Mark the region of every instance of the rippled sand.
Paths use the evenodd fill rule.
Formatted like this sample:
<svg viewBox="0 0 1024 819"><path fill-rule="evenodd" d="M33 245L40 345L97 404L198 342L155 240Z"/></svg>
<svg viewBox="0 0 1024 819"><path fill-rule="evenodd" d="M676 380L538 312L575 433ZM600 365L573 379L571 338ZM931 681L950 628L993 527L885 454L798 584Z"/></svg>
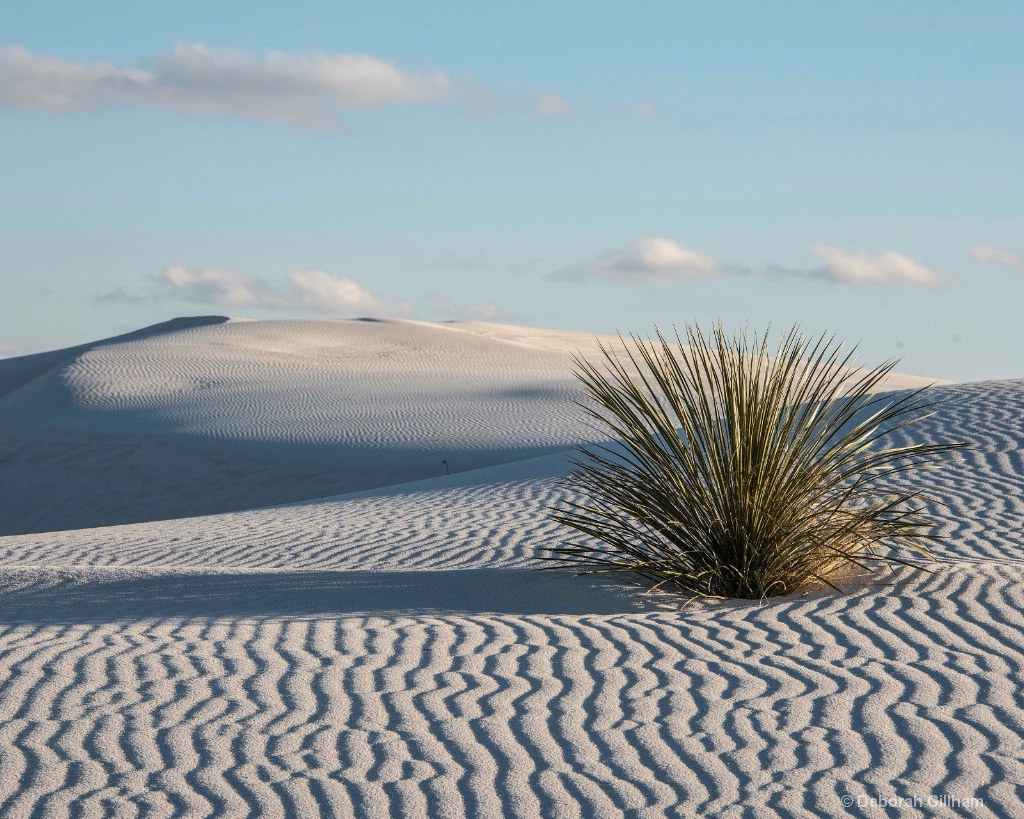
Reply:
<svg viewBox="0 0 1024 819"><path fill-rule="evenodd" d="M0 816L603 816L1016 815L1024 797L1024 380L937 386L935 414L906 431L905 439L977 442L961 461L926 475L946 540L934 571L851 579L845 595L818 592L768 603L703 603L683 609L616 583L532 571L531 554L563 537L545 510L562 498L569 448L591 433L580 420L567 352L595 350L590 336L474 323L211 321L160 328L126 340L0 363L0 477L4 495L0 543ZM878 799L905 799L897 810L871 803ZM908 376L890 383L894 389L923 383Z"/></svg>

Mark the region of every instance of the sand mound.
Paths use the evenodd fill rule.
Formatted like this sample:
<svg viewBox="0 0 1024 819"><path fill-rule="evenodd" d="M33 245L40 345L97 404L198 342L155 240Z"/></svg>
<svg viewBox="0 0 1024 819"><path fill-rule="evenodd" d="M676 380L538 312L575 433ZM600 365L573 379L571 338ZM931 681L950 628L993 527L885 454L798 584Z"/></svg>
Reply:
<svg viewBox="0 0 1024 819"><path fill-rule="evenodd" d="M572 340L592 344L590 337L538 332L543 344L507 340L486 332L497 328L402 322L324 321L234 322L186 328L180 326L51 354L0 361L0 381L9 387L0 405L0 471L9 511L0 522L0 533L69 529L195 515L327 496L472 469L568 448L585 432L572 403L576 393L567 358Z"/></svg>
<svg viewBox="0 0 1024 819"><path fill-rule="evenodd" d="M271 505L397 484L562 451L593 437L573 402L579 396L568 356L575 350L596 354L596 340L590 334L539 330L473 322L435 324L403 321L228 321L218 316L174 321L114 339L57 352L0 361L0 483L4 484L7 513L0 517L0 534L70 529L191 516ZM923 383L923 379L897 377L893 386Z"/></svg>
<svg viewBox="0 0 1024 819"><path fill-rule="evenodd" d="M932 575L901 573L850 584L847 595L822 592L767 603L705 603L680 610L615 583L531 571L531 554L562 537L545 510L564 496L565 442L575 423L553 374L566 355L555 334L498 327L339 322L273 322L202 327L90 351L26 383L0 405L7 418L51 432L70 418L69 434L116 435L116 416L171 448L199 439L221 458L251 444L270 473L311 442L334 453L371 452L398 470L395 452L439 453L455 437L450 425L477 406L474 451L503 453L489 466L331 497L210 516L0 537L0 816L415 816L618 817L863 815L1008 816L1020 811L1024 745L1020 682L1024 672L1024 380L937 387L935 414L905 431L906 440L976 442L960 462L920 477L939 501L933 511L948 538ZM347 390L387 408L398 394L418 395L423 408L372 422L336 399ZM189 352L169 353L179 343L221 362L222 382L202 388L184 379ZM338 354L341 337L367 353L317 379L307 369L318 344ZM473 388L454 398L428 353L463 355ZM58 385L59 411L27 417L33 391ZM287 388L259 380L270 366L297 375ZM496 399L508 377L522 392ZM244 369L246 343L261 364ZM407 437L391 451L388 428ZM291 352L269 350L275 337Z"/></svg>

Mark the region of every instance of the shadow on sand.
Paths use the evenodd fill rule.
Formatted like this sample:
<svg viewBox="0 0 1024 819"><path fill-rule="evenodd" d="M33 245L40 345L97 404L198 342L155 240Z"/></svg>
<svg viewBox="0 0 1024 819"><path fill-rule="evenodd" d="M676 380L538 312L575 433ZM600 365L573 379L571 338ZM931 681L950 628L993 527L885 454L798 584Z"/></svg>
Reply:
<svg viewBox="0 0 1024 819"><path fill-rule="evenodd" d="M652 610L652 599L643 597L636 588L602 578L576 576L565 572L544 572L527 569L478 569L429 571L307 571L229 572L98 569L68 571L25 569L11 569L0 574L0 623L51 622L73 623L173 617L375 616L611 614Z"/></svg>

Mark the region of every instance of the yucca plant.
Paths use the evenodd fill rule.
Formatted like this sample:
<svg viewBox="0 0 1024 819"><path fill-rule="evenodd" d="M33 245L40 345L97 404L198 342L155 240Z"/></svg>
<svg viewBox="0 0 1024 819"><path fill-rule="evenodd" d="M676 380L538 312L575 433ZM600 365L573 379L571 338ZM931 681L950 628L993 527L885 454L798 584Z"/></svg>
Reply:
<svg viewBox="0 0 1024 819"><path fill-rule="evenodd" d="M869 371L857 370L833 336L806 341L797 326L785 333L774 357L769 357L768 336L727 335L717 324L708 340L697 327L686 327L685 345L676 330L674 346L656 331L656 341L631 336L632 346L623 343L623 359L602 344L603 368L573 357L587 400L579 402L599 428L619 442L583 447L563 485L574 499L551 509L552 518L587 537L581 541L546 549L541 558L580 572L625 572L686 595L757 599L788 594L818 580L832 586L837 570L853 565L871 569L895 563L920 567L932 557L928 544L940 539L924 509L930 499L896 477L950 460L963 443L919 443L885 447L883 437L920 419L930 405L925 389L889 394L878 390L897 362L893 359Z"/></svg>

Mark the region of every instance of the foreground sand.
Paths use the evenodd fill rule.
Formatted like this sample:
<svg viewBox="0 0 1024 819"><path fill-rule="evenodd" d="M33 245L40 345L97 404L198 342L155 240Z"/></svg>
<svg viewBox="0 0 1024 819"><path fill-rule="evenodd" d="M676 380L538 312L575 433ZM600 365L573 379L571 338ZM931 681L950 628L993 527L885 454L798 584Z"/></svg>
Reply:
<svg viewBox="0 0 1024 819"><path fill-rule="evenodd" d="M533 571L531 555L563 537L545 511L562 497L567 448L586 432L575 415L565 350L593 343L585 336L478 324L424 325L408 322L233 322L180 327L35 362L0 362L12 390L0 402L0 422L20 435L0 466L4 492L23 493L2 511L9 536L0 538L0 816L471 816L1016 815L1024 802L1024 457L1024 381L938 386L936 414L909 431L915 439L975 441L963 460L929 476L947 540L934 573L851 582L848 595L817 593L767 604L709 603L678 611L617 584ZM276 507L159 521L208 503L239 510L250 490L279 503L319 487L360 480L370 489ZM70 503L85 487L93 500L61 517L53 500L33 501L33 463L50 476L50 493ZM79 523L90 515L121 526L44 532L47 520ZM103 466L93 462L106 447L153 456ZM193 480L191 495L169 490Z"/></svg>

